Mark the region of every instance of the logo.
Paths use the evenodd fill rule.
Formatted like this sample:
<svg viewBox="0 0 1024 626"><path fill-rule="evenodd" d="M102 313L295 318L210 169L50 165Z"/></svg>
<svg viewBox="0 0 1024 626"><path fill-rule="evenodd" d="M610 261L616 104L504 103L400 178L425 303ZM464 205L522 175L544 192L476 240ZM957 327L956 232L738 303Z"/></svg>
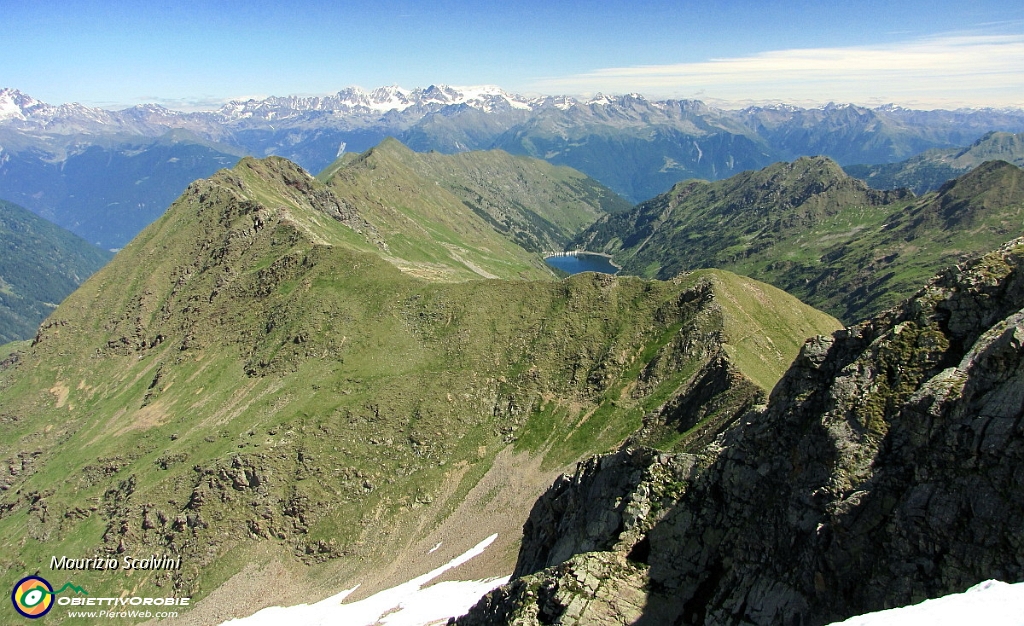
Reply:
<svg viewBox="0 0 1024 626"><path fill-rule="evenodd" d="M49 582L38 576L27 576L18 582L14 587L11 594L11 600L14 607L22 616L32 619L41 617L50 611L54 602L54 594L53 589Z"/></svg>
<svg viewBox="0 0 1024 626"><path fill-rule="evenodd" d="M70 588L78 594L88 595L87 591L69 582L55 592L49 582L42 577L33 575L21 579L14 587L11 594L11 600L14 607L22 616L32 619L38 618L48 613L54 603L54 597Z"/></svg>

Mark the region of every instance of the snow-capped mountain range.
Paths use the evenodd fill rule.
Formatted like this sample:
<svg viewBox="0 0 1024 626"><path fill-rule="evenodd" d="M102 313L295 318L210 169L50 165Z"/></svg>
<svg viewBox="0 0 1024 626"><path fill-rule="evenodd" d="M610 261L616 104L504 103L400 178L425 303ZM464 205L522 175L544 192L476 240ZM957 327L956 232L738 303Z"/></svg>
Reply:
<svg viewBox="0 0 1024 626"><path fill-rule="evenodd" d="M506 92L495 86L469 87L457 87L442 85L410 90L394 85L366 91L357 87L349 87L333 95L304 97L299 96L271 97L260 100L232 101L220 108L218 113L228 119L253 116L262 111L339 111L364 109L378 112L403 111L411 107L464 105L488 112L504 107L531 110L543 102L543 98L528 98Z"/></svg>
<svg viewBox="0 0 1024 626"><path fill-rule="evenodd" d="M597 124L618 128L667 126L692 134L706 134L724 130L760 135L790 121L805 129L807 120L880 117L913 120L914 124L974 126L984 130L1021 126L1024 110L915 111L891 104L871 109L855 105L830 103L810 110L785 104L753 106L740 110L719 109L695 100L649 100L639 93L616 96L598 94L592 97L552 96L525 97L494 86L465 87L437 85L409 90L395 85L368 90L351 86L329 96L275 96L231 101L212 111L181 112L156 104L142 104L117 111L74 104L50 105L12 88L0 88L0 128L51 135L129 134L153 137L174 129L187 130L207 140L231 142L232 132L243 128L279 131L284 127L325 128L350 130L372 128L392 135L404 131L437 113L453 119L466 110L486 114L489 126L504 131L518 124L544 126L570 136L578 125ZM443 151L478 149L492 146L456 141L436 147ZM453 124L459 126L479 124L478 120Z"/></svg>
<svg viewBox="0 0 1024 626"><path fill-rule="evenodd" d="M5 88L0 90L0 123L5 123L13 121L28 122L36 121L43 122L48 122L59 119L67 119L76 118L98 123L112 123L116 118L116 114L102 109L87 107L77 103L63 104L56 106L39 101L15 89Z"/></svg>
<svg viewBox="0 0 1024 626"><path fill-rule="evenodd" d="M717 110L693 100L650 100L637 93L614 96L599 93L589 99L563 95L528 97L505 91L496 86L452 86L443 84L409 90L396 85L380 87L368 91L358 87L349 87L326 96L271 96L261 99L231 100L214 111L184 112L149 103L118 110L89 107L78 103L54 105L43 102L12 88L0 88L0 126L65 134L79 131L119 129L149 134L173 128L214 131L205 133L213 137L218 135L211 126L294 121L312 117L318 120L348 118L366 123L392 115L406 113L402 118L418 119L451 106L494 114L512 111L532 113L552 108L563 112L571 110L608 110L606 121L623 120L636 117L624 113L641 109L671 116L677 112L706 113ZM802 110L787 104L767 107L749 107L743 111L750 113L767 110L791 112ZM851 106L830 104L822 110L836 110ZM885 110L897 110L887 104Z"/></svg>
<svg viewBox="0 0 1024 626"><path fill-rule="evenodd" d="M185 127L203 121L221 124L253 119L281 120L312 112L361 116L418 109L425 114L442 107L461 105L488 113L510 109L532 111L549 104L563 108L577 104L606 103L609 99L603 96L588 100L546 97L530 98L507 92L495 86L458 87L445 85L432 85L426 88L406 89L393 84L368 91L358 87L350 87L327 96L272 96L262 99L232 100L214 111L184 112L172 110L157 104L143 104L116 111L89 107L77 103L54 105L42 102L13 88L0 88L0 125L24 129L59 130L75 125L137 126L141 123Z"/></svg>
<svg viewBox="0 0 1024 626"><path fill-rule="evenodd" d="M489 113L511 109L531 112L550 107L564 111L576 107L620 107L628 103L639 103L656 109L677 108L681 102L649 100L639 93L616 96L598 94L587 99L563 95L528 97L508 92L496 86L452 86L443 84L409 90L396 85L379 87L368 91L358 87L349 87L325 96L272 96L261 99L232 100L213 111L181 112L155 104L142 104L116 111L71 103L54 105L40 101L13 88L0 88L0 125L55 130L74 124L89 124L134 126L142 122L175 125L187 125L201 120L223 123L250 119L279 120L310 112L363 115L374 112L380 114L419 108L424 114L442 107L463 106ZM786 104L747 107L741 111L748 113L768 111L792 113L806 109ZM816 109L824 111L862 108L852 104L830 103ZM912 111L891 103L873 109L878 112L899 113ZM689 105L701 104L694 101L681 101Z"/></svg>

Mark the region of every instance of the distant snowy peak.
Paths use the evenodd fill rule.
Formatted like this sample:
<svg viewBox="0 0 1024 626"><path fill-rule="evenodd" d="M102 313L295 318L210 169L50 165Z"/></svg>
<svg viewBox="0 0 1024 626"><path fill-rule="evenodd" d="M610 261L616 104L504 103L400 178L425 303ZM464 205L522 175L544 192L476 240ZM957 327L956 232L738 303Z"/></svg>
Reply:
<svg viewBox="0 0 1024 626"><path fill-rule="evenodd" d="M870 109L850 103L842 103L830 102L825 105L820 107L816 107L817 109L828 112L852 110L858 112L870 110ZM895 111L895 109L886 109L891 111ZM884 110L879 108L876 110Z"/></svg>
<svg viewBox="0 0 1024 626"><path fill-rule="evenodd" d="M90 109L77 103L64 104L55 106L39 101L15 89L4 88L0 90L0 120L7 120L11 119L26 120L33 118L41 119L45 118L50 119L73 115L87 115L95 117L97 109Z"/></svg>
<svg viewBox="0 0 1024 626"><path fill-rule="evenodd" d="M894 112L896 113L909 112L913 111L911 109L892 103L888 103L880 106L874 110L885 112Z"/></svg>
<svg viewBox="0 0 1024 626"><path fill-rule="evenodd" d="M0 121L13 119L22 120L26 120L33 111L43 107L53 108L45 104L35 100L17 90L8 88L4 88L0 90Z"/></svg>
<svg viewBox="0 0 1024 626"><path fill-rule="evenodd" d="M364 106L378 111L403 110L412 104L410 97L411 92L396 85L376 88L367 94L358 88L351 88L347 90L349 97L354 101L359 100ZM342 97L344 92L339 92L338 97Z"/></svg>
<svg viewBox="0 0 1024 626"><path fill-rule="evenodd" d="M551 97L549 100L550 105L558 109L565 111L577 105L577 101L571 97L565 96Z"/></svg>
<svg viewBox="0 0 1024 626"><path fill-rule="evenodd" d="M774 112L788 114L794 113L800 111L800 108L790 104L784 103L768 103L768 104L752 106L742 109L742 111L751 113L764 112Z"/></svg>
<svg viewBox="0 0 1024 626"><path fill-rule="evenodd" d="M156 115L165 116L178 114L178 112L170 110L161 105L150 103L145 104L139 104L124 110L121 112L143 116L144 115Z"/></svg>
<svg viewBox="0 0 1024 626"><path fill-rule="evenodd" d="M618 103L619 98L615 98L611 96L608 96L602 93L598 93L593 97L588 100L584 101L584 105L613 105Z"/></svg>

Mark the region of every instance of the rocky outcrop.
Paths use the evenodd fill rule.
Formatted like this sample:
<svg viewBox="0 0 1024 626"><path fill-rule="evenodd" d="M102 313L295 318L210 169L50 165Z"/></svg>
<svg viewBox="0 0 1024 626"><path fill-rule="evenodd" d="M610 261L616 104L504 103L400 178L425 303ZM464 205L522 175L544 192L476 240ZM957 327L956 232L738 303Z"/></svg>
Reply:
<svg viewBox="0 0 1024 626"><path fill-rule="evenodd" d="M593 457L580 463L573 477L560 476L549 490L536 502L524 527L524 537L513 578L518 578L561 563L576 554L608 550L629 551L651 527L648 521L656 511L673 502L680 495L675 489L690 475L696 458L687 454L660 454L648 448L622 450L614 454Z"/></svg>
<svg viewBox="0 0 1024 626"><path fill-rule="evenodd" d="M1024 239L1019 239L972 263L947 270L907 302L868 322L808 342L763 409L751 413L698 455L661 455L648 451L625 451L583 464L573 479L561 479L533 510L514 580L486 597L457 624L818 624L959 591L991 577L1011 582L1024 580L1024 389Z"/></svg>
<svg viewBox="0 0 1024 626"><path fill-rule="evenodd" d="M706 445L756 405L763 404L767 397L767 392L756 385L733 364L723 349L708 359L681 389L679 393L657 409L644 416L643 425L628 438L627 445L659 446L671 450L696 449Z"/></svg>

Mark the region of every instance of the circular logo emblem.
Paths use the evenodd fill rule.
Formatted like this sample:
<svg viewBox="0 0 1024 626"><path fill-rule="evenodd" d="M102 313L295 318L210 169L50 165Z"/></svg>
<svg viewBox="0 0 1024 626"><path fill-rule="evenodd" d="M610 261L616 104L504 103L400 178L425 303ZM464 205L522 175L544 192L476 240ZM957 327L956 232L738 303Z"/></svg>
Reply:
<svg viewBox="0 0 1024 626"><path fill-rule="evenodd" d="M19 581L14 587L11 594L11 599L15 609L23 616L32 619L42 617L53 607L53 589L49 582L38 576L28 576Z"/></svg>

